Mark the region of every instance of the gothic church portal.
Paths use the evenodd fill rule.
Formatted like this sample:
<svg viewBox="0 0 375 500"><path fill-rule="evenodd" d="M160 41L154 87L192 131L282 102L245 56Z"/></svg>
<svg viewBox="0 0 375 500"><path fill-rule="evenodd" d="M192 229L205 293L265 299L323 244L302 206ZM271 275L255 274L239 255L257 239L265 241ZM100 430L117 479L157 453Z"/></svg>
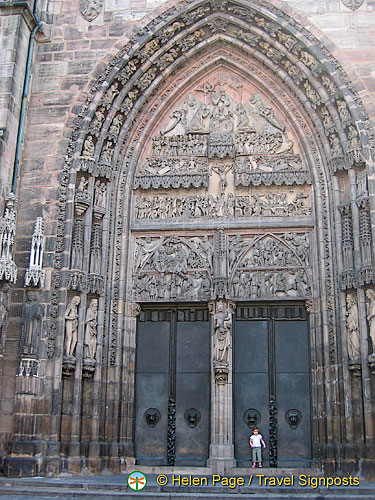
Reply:
<svg viewBox="0 0 375 500"><path fill-rule="evenodd" d="M192 466L218 471L250 466L248 442L251 427L258 424L268 444L264 465L274 467L323 467L327 473L360 471L368 477L374 465L374 406L375 294L372 195L372 128L366 110L349 78L325 45L282 7L261 1L198 1L164 5L118 43L115 52L97 67L90 91L70 110L74 128L64 150L64 162L58 166L59 198L49 216L53 222L46 228L40 211L32 238L22 234L30 222L27 174L21 172L18 202L9 194L2 225L2 325L3 372L12 383L12 420L2 436L4 474L11 476L79 472L86 467L96 473L106 468L118 473L125 465ZM81 15L87 24L100 15L101 2L89 11L81 1ZM32 240L28 270L23 246ZM25 285L19 271L26 269ZM360 8L351 2L348 11Z"/></svg>

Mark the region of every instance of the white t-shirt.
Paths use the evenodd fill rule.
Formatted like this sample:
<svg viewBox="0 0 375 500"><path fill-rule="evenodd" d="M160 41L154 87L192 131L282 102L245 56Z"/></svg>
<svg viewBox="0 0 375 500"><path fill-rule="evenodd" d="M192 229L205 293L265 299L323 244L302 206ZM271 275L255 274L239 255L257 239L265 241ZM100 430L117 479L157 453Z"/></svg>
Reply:
<svg viewBox="0 0 375 500"><path fill-rule="evenodd" d="M262 435L258 434L259 435L255 435L253 434L250 439L253 447L261 447L261 445Z"/></svg>

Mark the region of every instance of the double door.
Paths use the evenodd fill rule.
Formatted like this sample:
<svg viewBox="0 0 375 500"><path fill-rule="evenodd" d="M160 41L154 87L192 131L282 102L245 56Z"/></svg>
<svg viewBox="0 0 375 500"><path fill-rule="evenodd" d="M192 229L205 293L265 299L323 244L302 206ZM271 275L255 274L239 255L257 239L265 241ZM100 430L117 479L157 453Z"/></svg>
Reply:
<svg viewBox="0 0 375 500"><path fill-rule="evenodd" d="M205 466L208 457L210 410L210 341L208 307L185 306L173 307L143 308L138 319L136 363L135 454L137 464L146 465L172 465Z"/></svg>
<svg viewBox="0 0 375 500"><path fill-rule="evenodd" d="M309 467L311 458L310 386L309 338L306 311L302 305L287 305L267 306L237 305L233 332L234 340L233 366L234 374L234 426L235 456L238 467L247 467L251 465L249 438L254 426L258 426L268 448L263 451L264 466L279 467Z"/></svg>

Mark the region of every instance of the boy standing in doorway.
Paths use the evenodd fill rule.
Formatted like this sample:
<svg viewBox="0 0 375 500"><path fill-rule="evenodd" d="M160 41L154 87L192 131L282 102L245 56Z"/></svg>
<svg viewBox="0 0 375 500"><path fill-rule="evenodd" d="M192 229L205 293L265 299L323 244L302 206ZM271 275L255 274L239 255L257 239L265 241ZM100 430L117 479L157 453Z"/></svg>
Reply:
<svg viewBox="0 0 375 500"><path fill-rule="evenodd" d="M249 443L252 450L252 458L253 462L252 464L252 468L256 468L256 462L258 462L260 469L262 466L262 458L261 447L266 448L266 445L261 434L259 434L259 430L257 427L253 428L253 433L250 437Z"/></svg>

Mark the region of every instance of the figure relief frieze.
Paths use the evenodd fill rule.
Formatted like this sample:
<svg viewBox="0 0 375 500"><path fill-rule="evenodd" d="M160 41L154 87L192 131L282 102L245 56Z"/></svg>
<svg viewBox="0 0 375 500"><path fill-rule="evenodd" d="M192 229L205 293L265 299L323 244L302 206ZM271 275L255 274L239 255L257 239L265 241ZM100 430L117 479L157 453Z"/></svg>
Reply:
<svg viewBox="0 0 375 500"><path fill-rule="evenodd" d="M266 216L274 217L283 216L311 216L312 212L310 194L303 192L272 192L244 195L224 194L225 182L221 177L220 193L216 195L199 194L187 196L173 196L165 195L136 197L135 215L138 220L181 218L200 218L243 217Z"/></svg>

